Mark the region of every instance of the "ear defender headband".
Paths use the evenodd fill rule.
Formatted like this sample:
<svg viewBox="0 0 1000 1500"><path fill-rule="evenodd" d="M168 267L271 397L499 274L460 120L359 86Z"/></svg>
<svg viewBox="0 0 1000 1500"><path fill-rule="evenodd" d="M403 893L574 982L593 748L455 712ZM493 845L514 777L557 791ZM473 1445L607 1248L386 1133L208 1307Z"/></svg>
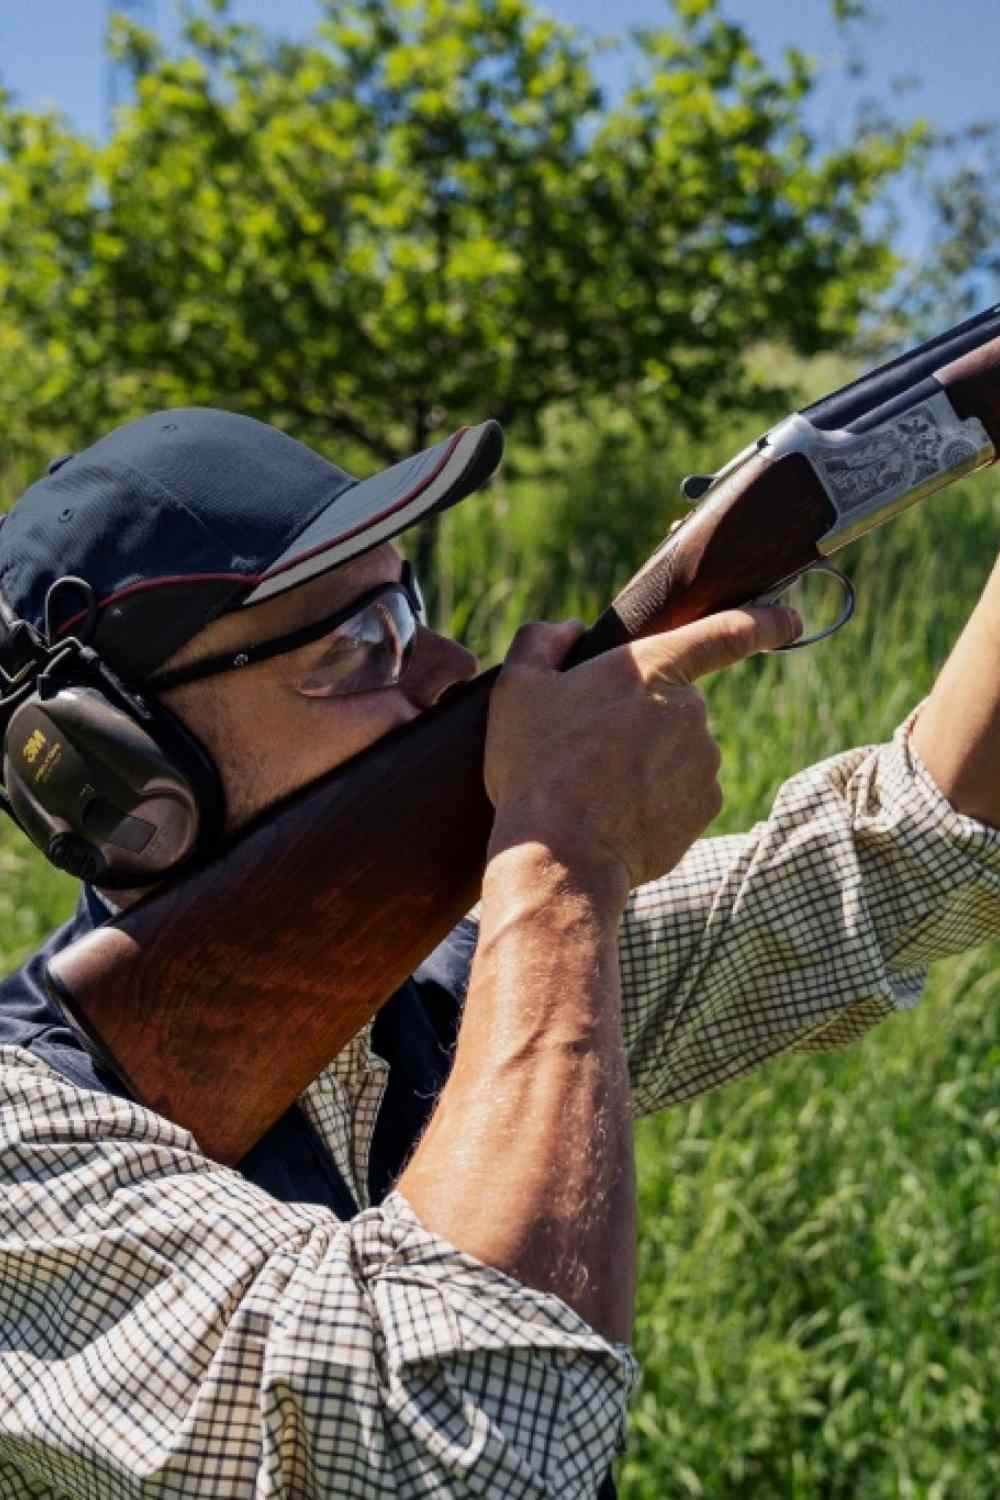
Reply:
<svg viewBox="0 0 1000 1500"><path fill-rule="evenodd" d="M16 618L0 595L0 732L3 738L3 784L0 805L54 865L87 882L122 890L156 882L206 850L221 836L224 820L224 796L219 774L209 755L182 723L160 704L128 687L87 643L93 633L97 611L91 586L79 578L63 577L51 586L45 600L45 640L29 622ZM52 624L55 592L71 587L84 593L87 614L78 634L56 642Z"/></svg>

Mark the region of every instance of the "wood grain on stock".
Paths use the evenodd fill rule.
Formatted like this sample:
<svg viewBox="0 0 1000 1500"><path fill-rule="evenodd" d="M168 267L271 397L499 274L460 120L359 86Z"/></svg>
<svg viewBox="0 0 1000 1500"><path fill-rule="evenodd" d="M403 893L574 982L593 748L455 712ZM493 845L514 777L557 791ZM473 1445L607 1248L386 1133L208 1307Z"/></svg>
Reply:
<svg viewBox="0 0 1000 1500"><path fill-rule="evenodd" d="M193 1132L207 1156L235 1164L477 901L493 813L482 785L483 749L493 670L351 762L267 813L211 862L177 880L58 956L49 968L54 991L77 1025L107 1053L137 1099ZM833 512L807 462L795 455L775 465L755 457L687 518L574 648L574 664L638 636L694 620L753 597L817 557L815 542L832 523Z"/></svg>

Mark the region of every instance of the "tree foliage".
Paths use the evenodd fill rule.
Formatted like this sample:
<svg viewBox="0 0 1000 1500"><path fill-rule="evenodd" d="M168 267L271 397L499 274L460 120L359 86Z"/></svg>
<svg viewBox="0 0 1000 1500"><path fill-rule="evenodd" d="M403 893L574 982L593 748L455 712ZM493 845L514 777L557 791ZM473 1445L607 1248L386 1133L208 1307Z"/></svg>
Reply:
<svg viewBox="0 0 1000 1500"><path fill-rule="evenodd" d="M925 337L995 301L1000 290L1000 127L995 120L982 120L956 132L933 131L919 157L919 180L929 212L932 253L918 258L894 286L887 312L914 337Z"/></svg>
<svg viewBox="0 0 1000 1500"><path fill-rule="evenodd" d="M390 461L462 421L492 414L529 432L547 406L606 396L672 422L695 427L709 400L732 409L759 402L761 381L749 375L743 355L764 337L806 352L841 345L893 268L889 247L866 227L865 211L901 164L912 138L891 130L860 135L835 151L820 152L801 121L811 73L794 52L780 73L765 67L744 30L724 19L713 0L677 0L670 26L644 33L635 86L612 108L603 101L584 40L520 0L328 0L315 36L304 44L270 43L256 29L230 21L219 3L190 8L182 43L171 53L153 35L118 21L111 42L136 73L136 97L104 145L79 139L65 121L0 103L0 387L11 448L30 447L33 432L64 430L76 441L157 404L217 403L275 421L325 448L367 463Z"/></svg>

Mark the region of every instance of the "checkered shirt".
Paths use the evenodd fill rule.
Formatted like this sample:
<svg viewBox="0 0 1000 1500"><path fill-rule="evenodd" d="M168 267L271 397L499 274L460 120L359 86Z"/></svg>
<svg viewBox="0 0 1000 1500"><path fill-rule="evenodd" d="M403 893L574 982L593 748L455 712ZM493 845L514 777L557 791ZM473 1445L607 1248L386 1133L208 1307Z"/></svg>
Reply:
<svg viewBox="0 0 1000 1500"><path fill-rule="evenodd" d="M627 1349L610 1346L562 1303L475 1261L424 1228L399 1192L372 1208L366 1198L368 1149L386 1075L363 1032L306 1092L302 1101L363 1209L347 1224L322 1207L281 1203L201 1154L193 1137L137 1104L75 1088L26 1051L0 1048L0 1495L5 1500L316 1500L320 1497L592 1497L620 1443L634 1367ZM831 1048L852 1041L882 1017L916 1002L928 961L1000 935L1000 835L952 811L914 755L905 725L891 745L849 752L802 773L782 788L770 818L745 835L701 841L670 876L634 893L621 932L624 1020L638 1111L648 1111L706 1090L788 1048Z"/></svg>

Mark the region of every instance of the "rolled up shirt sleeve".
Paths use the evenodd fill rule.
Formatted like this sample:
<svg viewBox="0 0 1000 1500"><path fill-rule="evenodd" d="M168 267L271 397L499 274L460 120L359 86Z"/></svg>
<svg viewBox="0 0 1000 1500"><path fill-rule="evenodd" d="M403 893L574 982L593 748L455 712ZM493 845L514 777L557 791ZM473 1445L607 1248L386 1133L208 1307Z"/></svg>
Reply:
<svg viewBox="0 0 1000 1500"><path fill-rule="evenodd" d="M622 923L620 939L623 1021L637 1112L647 1112L704 1092L786 1050L831 1050L853 1042L884 1017L917 1003L930 962L1000 937L1000 832L957 813L941 793L913 748L910 736L917 708L888 744L845 751L797 775L781 787L769 817L744 835L701 840L670 875L634 891Z"/></svg>
<svg viewBox="0 0 1000 1500"><path fill-rule="evenodd" d="M636 1370L627 1349L607 1343L558 1299L523 1286L429 1233L400 1193L344 1224L320 1206L283 1204L200 1154L193 1137L136 1104L73 1087L26 1051L0 1048L0 1493L9 1500L63 1497L304 1500L332 1496L585 1496L594 1494L623 1439L624 1411Z"/></svg>

